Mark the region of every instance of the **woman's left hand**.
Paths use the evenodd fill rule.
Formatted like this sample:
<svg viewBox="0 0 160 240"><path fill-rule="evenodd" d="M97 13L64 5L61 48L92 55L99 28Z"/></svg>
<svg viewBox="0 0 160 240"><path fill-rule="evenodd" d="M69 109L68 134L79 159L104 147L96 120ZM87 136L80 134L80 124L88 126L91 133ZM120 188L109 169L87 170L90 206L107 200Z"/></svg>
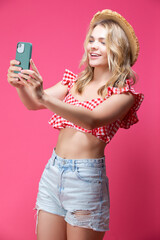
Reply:
<svg viewBox="0 0 160 240"><path fill-rule="evenodd" d="M20 79L25 85L26 86L32 90L33 98L39 101L42 100L44 92L43 87L43 80L41 76L32 59L30 59L30 65L31 63L32 70L21 70L20 74L19 72L19 77Z"/></svg>

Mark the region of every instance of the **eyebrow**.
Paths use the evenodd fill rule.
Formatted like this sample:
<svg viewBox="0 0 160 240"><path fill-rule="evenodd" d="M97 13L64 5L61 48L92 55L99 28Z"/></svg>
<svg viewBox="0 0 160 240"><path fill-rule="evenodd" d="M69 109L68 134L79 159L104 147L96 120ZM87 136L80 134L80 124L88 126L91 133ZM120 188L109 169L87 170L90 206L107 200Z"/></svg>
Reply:
<svg viewBox="0 0 160 240"><path fill-rule="evenodd" d="M105 40L105 38L101 37L97 39L101 40ZM95 37L91 36L88 38L92 38L95 39L93 38Z"/></svg>

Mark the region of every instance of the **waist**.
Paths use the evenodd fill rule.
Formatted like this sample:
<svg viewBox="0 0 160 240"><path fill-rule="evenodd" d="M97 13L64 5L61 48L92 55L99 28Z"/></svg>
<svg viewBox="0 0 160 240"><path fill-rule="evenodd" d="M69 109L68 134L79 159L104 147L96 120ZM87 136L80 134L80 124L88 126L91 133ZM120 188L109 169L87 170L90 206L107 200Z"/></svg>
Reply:
<svg viewBox="0 0 160 240"><path fill-rule="evenodd" d="M60 164L67 165L79 165L94 167L100 167L105 166L105 156L98 158L91 158L75 159L77 158L73 159L67 159L62 157L58 155L57 155L56 151L56 147L54 147L52 154L52 161L53 161Z"/></svg>

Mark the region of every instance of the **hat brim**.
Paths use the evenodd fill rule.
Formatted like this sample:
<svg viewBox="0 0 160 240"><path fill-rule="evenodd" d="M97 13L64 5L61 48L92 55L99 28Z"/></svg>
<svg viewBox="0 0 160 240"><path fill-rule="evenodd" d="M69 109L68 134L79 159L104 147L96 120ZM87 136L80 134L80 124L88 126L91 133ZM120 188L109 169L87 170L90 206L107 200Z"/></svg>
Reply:
<svg viewBox="0 0 160 240"><path fill-rule="evenodd" d="M100 11L95 14L92 19L90 23L90 27L91 26L100 21L110 19L116 21L121 27L125 32L128 38L130 44L132 55L132 60L131 67L135 63L138 57L139 51L139 43L134 31L134 30L131 25L127 22L127 20L118 13L109 9L105 9L105 10Z"/></svg>

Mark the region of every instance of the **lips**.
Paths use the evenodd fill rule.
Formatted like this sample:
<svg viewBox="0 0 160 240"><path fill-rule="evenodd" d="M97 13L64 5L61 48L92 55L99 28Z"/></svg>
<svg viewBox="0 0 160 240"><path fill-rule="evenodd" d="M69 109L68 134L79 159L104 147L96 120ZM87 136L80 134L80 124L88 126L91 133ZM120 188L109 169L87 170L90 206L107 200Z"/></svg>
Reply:
<svg viewBox="0 0 160 240"><path fill-rule="evenodd" d="M90 59L94 60L98 59L101 55L96 53L90 53Z"/></svg>

